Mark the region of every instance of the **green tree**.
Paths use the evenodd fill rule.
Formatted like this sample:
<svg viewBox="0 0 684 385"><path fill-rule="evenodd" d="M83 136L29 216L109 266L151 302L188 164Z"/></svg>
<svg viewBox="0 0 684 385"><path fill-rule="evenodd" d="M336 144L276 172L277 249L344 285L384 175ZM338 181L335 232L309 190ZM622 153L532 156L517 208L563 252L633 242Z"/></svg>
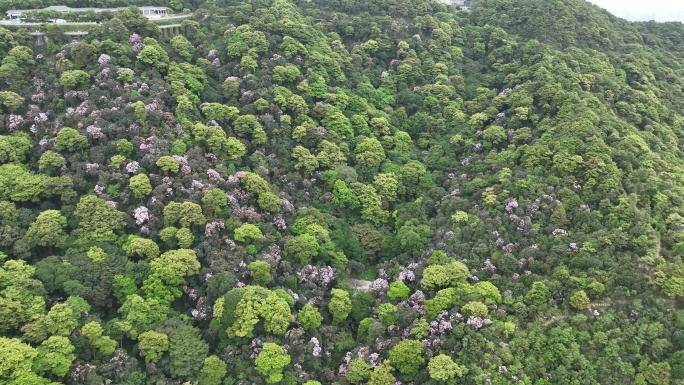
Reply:
<svg viewBox="0 0 684 385"><path fill-rule="evenodd" d="M407 300L410 292L410 289L401 281L395 281L390 284L390 288L388 292L388 297L394 300Z"/></svg>
<svg viewBox="0 0 684 385"><path fill-rule="evenodd" d="M396 379L392 373L392 367L389 362L385 361L384 363L375 367L370 375L367 385L395 385Z"/></svg>
<svg viewBox="0 0 684 385"><path fill-rule="evenodd" d="M37 373L50 373L58 377L62 377L66 375L75 357L73 353L75 349L67 337L60 336L50 336L47 340L43 341L37 349L38 353L34 361L33 368Z"/></svg>
<svg viewBox="0 0 684 385"><path fill-rule="evenodd" d="M462 306L461 311L466 315L471 316L485 317L488 313L488 309L486 305L480 302L472 301L467 303Z"/></svg>
<svg viewBox="0 0 684 385"><path fill-rule="evenodd" d="M152 362L157 362L169 348L169 337L165 334L150 330L140 334L138 337L138 347L141 352L141 355L145 357L145 362L149 363Z"/></svg>
<svg viewBox="0 0 684 385"><path fill-rule="evenodd" d="M361 358L355 358L350 361L347 372L345 376L348 381L353 384L358 384L367 380L368 380L371 375L371 365Z"/></svg>
<svg viewBox="0 0 684 385"><path fill-rule="evenodd" d="M532 305L537 306L541 306L545 305L550 298L551 294L547 286L542 282L534 282L530 290L526 294L524 299L526 303Z"/></svg>
<svg viewBox="0 0 684 385"><path fill-rule="evenodd" d="M671 383L671 367L669 363L665 362L659 363L650 363L644 372L644 378L649 384L654 385L667 385Z"/></svg>
<svg viewBox="0 0 684 385"><path fill-rule="evenodd" d="M181 285L184 281L185 277L193 275L198 273L200 266L194 250L188 249L179 249L166 252L159 257L151 261L150 266L152 273L160 278L164 282L169 285Z"/></svg>
<svg viewBox="0 0 684 385"><path fill-rule="evenodd" d="M190 228L193 225L202 225L206 223L206 219L203 214L201 206L192 202L186 201L184 202L171 202L166 206L164 208L163 213L165 226L171 226L179 222L182 227Z"/></svg>
<svg viewBox="0 0 684 385"><path fill-rule="evenodd" d="M347 318L352 308L352 304L349 295L346 291L339 289L332 289L331 292L332 297L328 305L329 312L333 317L333 323L339 323Z"/></svg>
<svg viewBox="0 0 684 385"><path fill-rule="evenodd" d="M390 350L388 356L390 362L395 367L408 379L412 379L417 374L420 367L425 361L423 357L422 358L424 348L421 342L414 340L403 340L394 345Z"/></svg>
<svg viewBox="0 0 684 385"><path fill-rule="evenodd" d="M197 378L208 354L209 350L209 346L202 338L199 329L191 326L184 325L177 328L171 333L169 343L169 354L171 362L170 369L172 377L177 378L182 378L193 379Z"/></svg>
<svg viewBox="0 0 684 385"><path fill-rule="evenodd" d="M22 342L19 339L0 337L0 380L8 383L17 378L23 375L30 373L33 361L38 355L38 351L29 345Z"/></svg>
<svg viewBox="0 0 684 385"><path fill-rule="evenodd" d="M298 313L298 317L302 325L305 330L313 330L317 329L321 325L323 318L318 309L307 303Z"/></svg>
<svg viewBox="0 0 684 385"><path fill-rule="evenodd" d="M162 156L157 160L156 165L163 171L166 176L169 171L176 173L179 171L180 167L178 162L173 157L169 156Z"/></svg>
<svg viewBox="0 0 684 385"><path fill-rule="evenodd" d="M292 153L292 157L297 160L295 167L297 169L303 169L306 174L310 173L320 166L316 156L312 155L309 150L301 146L296 146Z"/></svg>
<svg viewBox="0 0 684 385"><path fill-rule="evenodd" d="M90 76L87 72L80 70L68 70L63 72L60 76L59 82L66 90L70 90L77 89L81 90L89 87L90 83Z"/></svg>
<svg viewBox="0 0 684 385"><path fill-rule="evenodd" d="M115 351L116 347L116 342L108 336L103 336L103 329L99 322L92 321L85 324L81 329L82 334L87 338L89 342L103 354L106 355L111 355Z"/></svg>
<svg viewBox="0 0 684 385"><path fill-rule="evenodd" d="M51 246L62 247L67 239L67 235L65 231L67 224L67 219L62 215L60 211L54 210L47 210L40 213L36 219L29 227L25 237L26 241L33 246Z"/></svg>
<svg viewBox="0 0 684 385"><path fill-rule="evenodd" d="M182 35L175 35L171 40L171 45L174 51L186 61L191 61L195 48L193 44L186 38Z"/></svg>
<svg viewBox="0 0 684 385"><path fill-rule="evenodd" d="M49 150L43 153L40 158L38 163L39 165L39 170L48 174L52 174L61 168L66 164L66 160L60 155L56 152Z"/></svg>
<svg viewBox="0 0 684 385"><path fill-rule="evenodd" d="M271 267L269 263L265 261L254 261L249 264L248 268L252 273L252 277L254 282L259 285L264 285L268 284L271 280Z"/></svg>
<svg viewBox="0 0 684 385"><path fill-rule="evenodd" d="M261 240L263 237L261 230L256 226L252 224L244 224L234 230L234 240L241 242L247 242L249 238L249 240Z"/></svg>
<svg viewBox="0 0 684 385"><path fill-rule="evenodd" d="M309 234L301 234L287 241L284 247L284 255L288 257L295 257L303 264L307 264L311 262L313 258L318 255L320 246L316 238Z"/></svg>
<svg viewBox="0 0 684 385"><path fill-rule="evenodd" d="M55 145L58 151L63 151L74 152L88 147L88 142L87 137L78 133L78 131L68 127L64 127L57 133Z"/></svg>
<svg viewBox="0 0 684 385"><path fill-rule="evenodd" d="M460 282L465 282L470 273L467 267L462 263L458 261L451 261L450 263L443 265L431 265L425 268L423 272L423 279L422 283L425 288L430 290L441 287L454 286Z"/></svg>
<svg viewBox="0 0 684 385"><path fill-rule="evenodd" d="M77 326L80 316L69 304L61 303L53 306L47 314L44 320L44 324L46 329L50 334L58 336L69 336Z"/></svg>
<svg viewBox="0 0 684 385"><path fill-rule="evenodd" d="M580 290L573 294L570 298L570 304L575 308L579 310L584 310L588 309L590 302L589 298L583 290Z"/></svg>
<svg viewBox="0 0 684 385"><path fill-rule="evenodd" d="M440 354L431 359L428 364L428 372L431 378L440 381L449 381L456 377L462 377L463 375L462 369L448 355Z"/></svg>
<svg viewBox="0 0 684 385"><path fill-rule="evenodd" d="M206 358L203 365L199 378L197 380L197 385L221 385L223 377L227 374L227 364L217 357L212 355Z"/></svg>
<svg viewBox="0 0 684 385"><path fill-rule="evenodd" d="M201 200L206 216L211 216L219 214L223 208L227 206L227 197L225 192L218 188L214 188L205 192Z"/></svg>
<svg viewBox="0 0 684 385"><path fill-rule="evenodd" d="M140 256L150 260L157 258L159 256L160 252L158 245L153 241L148 239L136 237L137 238L132 239L126 251L127 256Z"/></svg>
<svg viewBox="0 0 684 385"><path fill-rule="evenodd" d="M81 198L74 212L74 216L79 220L79 226L74 233L78 236L82 237L88 240L99 241L110 241L116 238L115 232L122 229L124 224L123 217L124 214L107 202L93 195L88 195Z"/></svg>
<svg viewBox="0 0 684 385"><path fill-rule="evenodd" d="M127 296L125 301L118 311L123 316L123 320L130 325L130 329L129 333L134 339L144 332L159 326L166 320L169 309L165 306L161 305L157 300L149 298L145 299L136 294L132 294Z"/></svg>
<svg viewBox="0 0 684 385"><path fill-rule="evenodd" d="M136 199L141 199L150 194L153 190L148 177L146 174L137 174L129 179L129 186L133 194Z"/></svg>
<svg viewBox="0 0 684 385"><path fill-rule="evenodd" d="M267 383L276 383L281 381L283 377L282 371L291 361L290 356L284 352L284 350L278 345L274 343L268 342L264 344L262 349L255 361L255 367L258 372L268 376L266 380Z"/></svg>

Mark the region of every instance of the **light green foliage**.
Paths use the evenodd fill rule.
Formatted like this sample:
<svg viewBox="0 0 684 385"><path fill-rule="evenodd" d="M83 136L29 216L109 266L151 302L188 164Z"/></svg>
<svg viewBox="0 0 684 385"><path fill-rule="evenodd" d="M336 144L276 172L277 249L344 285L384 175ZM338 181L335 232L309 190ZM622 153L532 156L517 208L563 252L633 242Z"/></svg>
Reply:
<svg viewBox="0 0 684 385"><path fill-rule="evenodd" d="M193 55L195 48L191 42L186 38L182 35L176 35L171 40L171 45L175 52L180 56L187 61L190 61Z"/></svg>
<svg viewBox="0 0 684 385"><path fill-rule="evenodd" d="M183 227L190 227L193 225L203 225L206 221L206 220L202 212L201 206L192 202L184 201L186 202L171 202L166 206L164 208L163 212L165 225L170 226L178 223Z"/></svg>
<svg viewBox="0 0 684 385"><path fill-rule="evenodd" d="M458 211L452 215L451 218L455 223L460 224L464 224L468 222L468 214L462 211Z"/></svg>
<svg viewBox="0 0 684 385"><path fill-rule="evenodd" d="M256 145L260 145L266 143L266 135L261 125L258 121L254 115L241 115L236 118L233 124L233 129L235 133L238 137L247 137L251 135L252 139L252 144Z"/></svg>
<svg viewBox="0 0 684 385"><path fill-rule="evenodd" d="M380 142L376 138L373 137L369 138L360 138L355 149L356 157L356 162L362 167L370 171L376 171L386 156L384 150Z"/></svg>
<svg viewBox="0 0 684 385"><path fill-rule="evenodd" d="M75 232L78 236L95 241L110 241L116 237L115 233L124 227L123 213L118 211L117 209L104 200L92 195L82 197L76 208L74 215L79 221L79 227Z"/></svg>
<svg viewBox="0 0 684 385"><path fill-rule="evenodd" d="M143 126L146 126L147 118L147 111L145 107L145 103L141 101L138 101L133 104L134 111L134 115L136 118L137 123Z"/></svg>
<svg viewBox="0 0 684 385"><path fill-rule="evenodd" d="M284 248L284 256L295 258L303 264L307 264L311 262L313 258L318 255L320 246L317 240L313 235L307 234L301 234L287 241Z"/></svg>
<svg viewBox="0 0 684 385"><path fill-rule="evenodd" d="M375 176L373 185L377 191L378 195L384 199L389 202L395 202L398 198L398 194L400 189L400 185L396 175L392 173L382 173Z"/></svg>
<svg viewBox="0 0 684 385"><path fill-rule="evenodd" d="M231 122L236 119L239 115L239 110L235 107L222 104L218 103L210 103L202 108L202 112L205 116L207 120L214 120L218 122L223 123Z"/></svg>
<svg viewBox="0 0 684 385"><path fill-rule="evenodd" d="M137 59L141 62L160 71L164 71L168 67L169 63L169 58L167 53L162 47L157 44L150 44L149 45L147 41L144 48L137 54ZM149 39L155 42L154 39Z"/></svg>
<svg viewBox="0 0 684 385"><path fill-rule="evenodd" d="M221 385L223 377L227 374L227 364L217 357L212 355L206 358L203 365L200 375L197 380L197 385Z"/></svg>
<svg viewBox="0 0 684 385"><path fill-rule="evenodd" d="M160 252L158 245L153 241L148 239L142 238L134 238L130 243L129 247L127 251L127 256L140 256L146 258L147 260L151 260L159 256Z"/></svg>
<svg viewBox="0 0 684 385"><path fill-rule="evenodd" d="M158 326L167 319L168 307L162 306L157 300L148 298L144 299L136 294L128 295L118 311L123 316L122 320L130 324L131 328L129 334L135 339L142 333Z"/></svg>
<svg viewBox="0 0 684 385"><path fill-rule="evenodd" d="M40 374L49 373L61 378L66 375L75 357L73 353L75 349L68 338L60 336L51 336L40 344L37 349L38 354L34 361L33 369Z"/></svg>
<svg viewBox="0 0 684 385"><path fill-rule="evenodd" d="M90 76L88 73L81 70L69 70L63 72L60 76L59 82L66 90L79 89L84 89L88 87L90 83Z"/></svg>
<svg viewBox="0 0 684 385"><path fill-rule="evenodd" d="M382 321L385 326L388 326L396 323L398 310L396 306L390 303L382 303L378 308L378 318Z"/></svg>
<svg viewBox="0 0 684 385"><path fill-rule="evenodd" d="M65 229L67 225L67 219L62 215L60 211L54 210L47 210L40 213L34 222L30 225L25 237L26 241L31 245L36 246L52 246L61 247L67 239Z"/></svg>
<svg viewBox="0 0 684 385"><path fill-rule="evenodd" d="M58 151L62 151L73 152L87 148L89 144L87 138L79 133L75 130L68 127L63 127L58 133L56 139L55 145Z"/></svg>
<svg viewBox="0 0 684 385"><path fill-rule="evenodd" d="M94 262L101 262L105 260L107 258L107 254L103 249L96 246L91 246L93 247L90 247L86 254L88 258L89 258Z"/></svg>
<svg viewBox="0 0 684 385"><path fill-rule="evenodd" d="M4 106L6 110L10 112L14 112L20 108L24 103L25 99L18 94L12 91L0 91L0 104Z"/></svg>
<svg viewBox="0 0 684 385"><path fill-rule="evenodd" d="M336 205L343 209L348 209L352 210L360 206L360 201L358 197L352 189L348 188L346 184L341 180L336 180L334 185L333 192L333 198L332 202Z"/></svg>
<svg viewBox="0 0 684 385"><path fill-rule="evenodd" d="M240 242L248 242L248 240L259 240L263 238L263 235L260 229L256 226L252 224L244 224L234 230L234 239Z"/></svg>
<svg viewBox="0 0 684 385"><path fill-rule="evenodd" d="M225 192L217 188L213 188L213 189L206 191L203 196L201 201L205 212L207 216L216 215L220 213L223 208L227 206L227 197Z"/></svg>
<svg viewBox="0 0 684 385"><path fill-rule="evenodd" d="M329 168L334 168L338 166L346 165L347 158L345 154L341 151L340 147L334 143L326 140L322 140L319 146L319 150L316 158L320 167Z"/></svg>
<svg viewBox="0 0 684 385"><path fill-rule="evenodd" d="M394 345L390 350L388 356L389 360L393 366L407 378L412 378L418 371L420 367L425 361L422 356L424 348L420 342L415 340L403 340Z"/></svg>
<svg viewBox="0 0 684 385"><path fill-rule="evenodd" d="M542 282L534 282L531 288L525 296L525 302L531 305L542 306L546 304L551 294L547 286Z"/></svg>
<svg viewBox="0 0 684 385"><path fill-rule="evenodd" d="M255 361L255 367L258 372L268 376L265 381L268 383L275 383L280 382L283 377L282 371L284 367L288 365L291 360L290 356L283 351L282 347L274 343L266 342Z"/></svg>
<svg viewBox="0 0 684 385"><path fill-rule="evenodd" d="M185 277L198 273L200 265L198 261L194 250L187 249L171 250L162 254L160 257L153 260L150 264L151 271L167 284L172 286L182 284Z"/></svg>
<svg viewBox="0 0 684 385"><path fill-rule="evenodd" d="M44 324L48 333L58 336L68 336L77 327L80 316L71 306L65 303L61 303L53 306L47 314L44 321Z"/></svg>
<svg viewBox="0 0 684 385"><path fill-rule="evenodd" d="M312 155L309 150L301 146L296 146L292 153L292 157L297 160L295 168L299 170L303 170L306 174L313 172L320 165L316 157L317 156Z"/></svg>
<svg viewBox="0 0 684 385"><path fill-rule="evenodd" d="M502 299L499 289L490 282L486 281L481 281L473 285L473 289L485 299L485 303L500 303Z"/></svg>
<svg viewBox="0 0 684 385"><path fill-rule="evenodd" d="M48 150L43 153L40 158L38 163L39 165L39 170L48 174L54 173L66 164L66 160L60 155L54 151ZM2 140L0 136L0 144ZM0 162L2 159L0 156Z"/></svg>
<svg viewBox="0 0 684 385"><path fill-rule="evenodd" d="M264 285L268 284L271 280L271 267L269 263L265 261L254 261L249 264L248 268L252 273L252 278L255 283L259 285Z"/></svg>
<svg viewBox="0 0 684 385"><path fill-rule="evenodd" d="M209 150L213 153L220 159L224 159L233 160L238 159L245 155L247 150L244 144L234 137L227 137L225 131L219 126L207 126L200 124L196 124L193 130L193 135L195 136L195 140L204 142Z"/></svg>
<svg viewBox="0 0 684 385"><path fill-rule="evenodd" d="M307 303L298 313L298 317L302 325L305 330L314 330L318 328L321 324L323 319L318 309Z"/></svg>
<svg viewBox="0 0 684 385"><path fill-rule="evenodd" d="M150 330L140 334L138 337L138 347L143 354L147 363L153 362L157 362L169 348L169 337L165 334Z"/></svg>
<svg viewBox="0 0 684 385"><path fill-rule="evenodd" d="M328 305L328 309L330 313L333 317L333 322L338 323L344 321L348 316L351 311L352 307L351 301L347 292L343 290L337 289L331 289L331 295L332 297Z"/></svg>
<svg viewBox="0 0 684 385"><path fill-rule="evenodd" d="M590 301L586 293L582 290L580 290L573 294L570 298L570 304L576 309L581 310L585 310L589 307Z"/></svg>
<svg viewBox="0 0 684 385"><path fill-rule="evenodd" d="M85 324L81 329L82 334L87 338L89 342L103 354L108 355L112 354L115 350L116 346L116 342L108 336L103 336L103 330L101 326L98 322L91 321Z"/></svg>
<svg viewBox="0 0 684 385"><path fill-rule="evenodd" d="M392 367L389 362L385 361L384 363L375 367L371 373L367 385L394 385L396 381L395 377L392 373Z"/></svg>
<svg viewBox="0 0 684 385"><path fill-rule="evenodd" d="M187 249L191 247L195 239L194 235L190 229L186 227L177 230L176 234L175 234L179 247Z"/></svg>
<svg viewBox="0 0 684 385"><path fill-rule="evenodd" d="M290 323L294 321L294 317L291 313L289 303L274 292L264 288L256 286L247 286L234 309L234 321L231 328L232 333L240 337L252 337L254 326L258 323L260 318L264 320L264 329L269 333L276 335L281 335L285 333Z"/></svg>
<svg viewBox="0 0 684 385"><path fill-rule="evenodd" d="M349 364L348 370L345 376L348 381L353 384L358 384L364 381L368 380L371 374L371 368L369 364L364 359L360 358L353 358Z"/></svg>
<svg viewBox="0 0 684 385"><path fill-rule="evenodd" d="M428 364L428 372L431 378L440 381L449 381L456 377L462 377L463 373L460 367L447 355L441 354L432 358Z"/></svg>
<svg viewBox="0 0 684 385"><path fill-rule="evenodd" d="M170 172L177 173L180 168L179 163L173 157L169 156L162 156L156 161L156 165L166 174L170 171Z"/></svg>
<svg viewBox="0 0 684 385"><path fill-rule="evenodd" d="M380 197L374 187L370 185L362 185L358 193L358 198L361 203L362 210L361 211L361 215L362 219L367 220L377 225L379 225L386 222L389 217L389 213L387 211L382 209L382 202Z"/></svg>
<svg viewBox="0 0 684 385"><path fill-rule="evenodd" d="M431 265L425 268L423 272L423 286L429 290L441 287L453 286L460 282L464 282L469 275L469 270L464 264L458 261L452 261L443 265Z"/></svg>
<svg viewBox="0 0 684 385"><path fill-rule="evenodd" d="M136 199L141 199L148 195L152 192L152 187L149 179L147 175L143 174L138 174L130 178L129 184L130 188L134 195Z"/></svg>
<svg viewBox="0 0 684 385"><path fill-rule="evenodd" d="M387 294L390 299L394 300L407 300L410 292L410 290L403 281L395 281L390 284L390 289Z"/></svg>
<svg viewBox="0 0 684 385"><path fill-rule="evenodd" d="M472 301L465 304L461 309L464 314L468 316L473 315L471 316L485 317L488 313L488 309L486 305L480 302Z"/></svg>
<svg viewBox="0 0 684 385"><path fill-rule="evenodd" d="M669 363L665 362L655 363L649 364L644 373L644 378L649 384L654 385L667 385L671 383L671 367Z"/></svg>
<svg viewBox="0 0 684 385"><path fill-rule="evenodd" d="M18 339L12 338L0 337L0 378L4 381L10 381L28 373L30 373L34 358L38 355L38 351L29 345L22 342Z"/></svg>

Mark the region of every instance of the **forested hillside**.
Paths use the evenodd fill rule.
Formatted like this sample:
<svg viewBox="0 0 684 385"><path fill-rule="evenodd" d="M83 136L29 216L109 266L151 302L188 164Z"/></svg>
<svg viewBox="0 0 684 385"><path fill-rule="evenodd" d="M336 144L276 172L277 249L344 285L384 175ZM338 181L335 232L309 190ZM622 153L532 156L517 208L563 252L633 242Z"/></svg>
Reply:
<svg viewBox="0 0 684 385"><path fill-rule="evenodd" d="M0 30L0 384L23 385L60 384L338 385L479 384L684 384L684 26L680 23L628 23L582 0L478 0L470 14L424 0L247 0L210 0L193 3L169 2L174 9L193 8L194 16L182 22L182 34L169 37L135 8L120 11L76 42L61 34L58 26L42 26L50 43L41 45L25 30ZM73 2L71 6L116 6L128 4Z"/></svg>

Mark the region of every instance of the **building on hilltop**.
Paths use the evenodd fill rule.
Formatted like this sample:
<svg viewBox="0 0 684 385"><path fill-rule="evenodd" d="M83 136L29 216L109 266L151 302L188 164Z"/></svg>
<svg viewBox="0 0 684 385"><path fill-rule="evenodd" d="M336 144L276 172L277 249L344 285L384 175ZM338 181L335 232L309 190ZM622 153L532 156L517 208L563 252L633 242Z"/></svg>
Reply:
<svg viewBox="0 0 684 385"><path fill-rule="evenodd" d="M80 13L93 12L97 13L106 12L114 12L123 8L74 8L66 6L51 6L41 9L9 10L5 12L10 20L20 20L23 14L38 11L49 11L63 13ZM149 18L158 18L168 16L168 9L165 7L143 6L138 8L143 14L145 16Z"/></svg>
<svg viewBox="0 0 684 385"><path fill-rule="evenodd" d="M454 6L454 7L465 11L470 12L471 8L470 5L471 1L469 0L434 0L436 1L443 4Z"/></svg>

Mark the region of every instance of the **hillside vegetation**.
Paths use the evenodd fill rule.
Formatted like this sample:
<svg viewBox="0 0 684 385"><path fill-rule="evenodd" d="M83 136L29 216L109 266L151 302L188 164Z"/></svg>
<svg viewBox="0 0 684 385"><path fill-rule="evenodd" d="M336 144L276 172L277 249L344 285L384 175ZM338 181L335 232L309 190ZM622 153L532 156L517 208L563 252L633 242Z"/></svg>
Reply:
<svg viewBox="0 0 684 385"><path fill-rule="evenodd" d="M478 0L470 14L423 0L210 1L168 4L176 9L194 8L194 17L182 22L182 35L168 37L134 8L121 10L78 42L59 34L59 26L43 26L50 44L38 45L26 31L0 30L0 384L75 384L319 385L478 384L684 384L684 153L684 26L680 23L628 23L582 0Z"/></svg>

